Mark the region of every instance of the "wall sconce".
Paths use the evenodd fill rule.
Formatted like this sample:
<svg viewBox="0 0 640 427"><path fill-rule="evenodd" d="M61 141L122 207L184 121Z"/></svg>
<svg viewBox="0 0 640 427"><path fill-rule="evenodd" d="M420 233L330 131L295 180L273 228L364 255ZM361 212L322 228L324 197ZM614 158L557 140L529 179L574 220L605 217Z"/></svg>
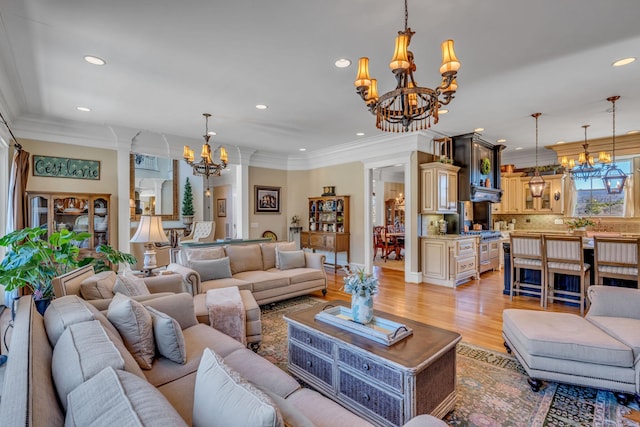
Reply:
<svg viewBox="0 0 640 427"><path fill-rule="evenodd" d="M556 191L554 194L554 199L555 201L559 201L561 196L561 195L560 191Z"/></svg>

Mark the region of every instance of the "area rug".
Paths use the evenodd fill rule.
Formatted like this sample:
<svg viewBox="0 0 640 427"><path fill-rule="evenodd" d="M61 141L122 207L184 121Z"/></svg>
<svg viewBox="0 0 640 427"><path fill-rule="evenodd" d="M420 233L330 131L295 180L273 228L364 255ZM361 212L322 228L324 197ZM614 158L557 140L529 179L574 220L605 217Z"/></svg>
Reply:
<svg viewBox="0 0 640 427"><path fill-rule="evenodd" d="M526 375L515 358L505 353L499 353L461 342L457 347L457 387L458 397L455 409L444 418L447 423L454 426L573 426L638 427L640 424L625 418L632 410L640 410L635 402L627 406L619 405L612 393L596 389L545 382L545 386L537 393L531 391L526 381ZM287 330L283 315L324 302L319 299L304 296L261 307L262 313L263 339L258 353L282 369L287 371Z"/></svg>

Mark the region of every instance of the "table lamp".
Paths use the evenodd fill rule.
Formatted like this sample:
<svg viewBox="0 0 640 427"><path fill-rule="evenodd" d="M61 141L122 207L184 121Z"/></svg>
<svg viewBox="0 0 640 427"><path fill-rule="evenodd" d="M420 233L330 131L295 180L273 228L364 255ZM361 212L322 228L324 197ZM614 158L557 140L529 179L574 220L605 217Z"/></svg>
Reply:
<svg viewBox="0 0 640 427"><path fill-rule="evenodd" d="M162 224L162 220L160 216L145 215L141 215L139 224L135 234L130 240L131 243L146 243L146 250L144 254L144 263L143 268L146 272L149 277L152 269L156 267L156 252L154 249L154 243L163 243L168 242Z"/></svg>

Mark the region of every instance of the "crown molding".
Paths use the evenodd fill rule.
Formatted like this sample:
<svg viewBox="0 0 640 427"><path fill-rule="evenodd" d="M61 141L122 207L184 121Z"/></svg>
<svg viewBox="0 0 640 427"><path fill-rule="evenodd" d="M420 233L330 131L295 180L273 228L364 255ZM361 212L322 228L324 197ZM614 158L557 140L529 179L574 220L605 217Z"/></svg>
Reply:
<svg viewBox="0 0 640 427"><path fill-rule="evenodd" d="M640 154L640 134L623 135L616 136L616 156L636 155ZM569 143L549 145L544 147L556 151L558 160L565 156L569 158L577 158L579 154L584 151L583 145L585 141L578 141ZM612 136L602 138L590 139L586 140L589 145L588 151L596 157L600 151L612 152Z"/></svg>

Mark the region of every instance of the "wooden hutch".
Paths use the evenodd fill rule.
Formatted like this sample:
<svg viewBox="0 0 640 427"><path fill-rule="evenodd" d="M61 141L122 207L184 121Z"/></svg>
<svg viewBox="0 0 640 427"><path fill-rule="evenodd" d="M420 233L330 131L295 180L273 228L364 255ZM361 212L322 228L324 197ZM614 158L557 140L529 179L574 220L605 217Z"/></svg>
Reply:
<svg viewBox="0 0 640 427"><path fill-rule="evenodd" d="M321 197L312 197L308 199L308 231L302 231L300 236L302 248L308 248L322 251L333 252L334 256L333 263L327 262L337 269L337 256L339 252L346 252L347 266L350 261L349 204L350 196L323 196Z"/></svg>

